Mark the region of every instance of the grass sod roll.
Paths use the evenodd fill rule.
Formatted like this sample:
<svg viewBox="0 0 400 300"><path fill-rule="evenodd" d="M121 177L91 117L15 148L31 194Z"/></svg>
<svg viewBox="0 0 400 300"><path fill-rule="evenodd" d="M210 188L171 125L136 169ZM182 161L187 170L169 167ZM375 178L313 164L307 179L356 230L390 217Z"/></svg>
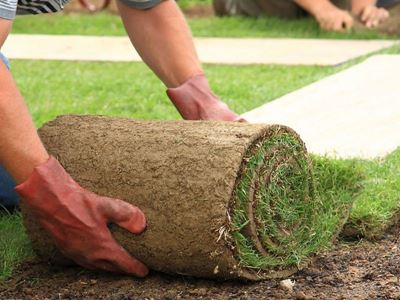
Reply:
<svg viewBox="0 0 400 300"><path fill-rule="evenodd" d="M136 121L127 119L95 116L61 116L45 125L38 131L48 151L57 158L76 181L86 188L101 195L118 198L140 207L146 215L148 224L146 231L140 235L134 235L114 225L109 226L116 240L129 252L154 270L169 273L211 278L255 280L288 276L306 264L312 255L325 247L340 230L343 222L340 216L348 214L349 206L333 202L325 203L315 194L311 168L304 144L296 133L286 126L219 122L149 121ZM63 261L61 255L27 209L23 208L24 222L35 250L43 258L55 263Z"/></svg>

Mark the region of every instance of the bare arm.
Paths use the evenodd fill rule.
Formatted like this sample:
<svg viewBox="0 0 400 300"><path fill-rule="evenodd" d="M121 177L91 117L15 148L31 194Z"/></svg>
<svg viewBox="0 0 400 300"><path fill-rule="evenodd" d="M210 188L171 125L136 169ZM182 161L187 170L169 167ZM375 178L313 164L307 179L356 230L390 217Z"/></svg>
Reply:
<svg viewBox="0 0 400 300"><path fill-rule="evenodd" d="M39 138L27 108L12 76L10 72L2 62L0 62L0 157L0 162L10 173L18 183L23 181L28 178L34 167L46 161L49 157ZM5 42L12 25L12 21L0 19L0 47Z"/></svg>
<svg viewBox="0 0 400 300"><path fill-rule="evenodd" d="M148 269L116 243L108 229L107 224L112 222L134 233L141 233L145 228L146 224L145 217L139 209L117 199L102 197L87 191L74 182L59 163L54 158L50 158L41 141L22 97L10 72L2 61L0 61L0 164L5 167L19 185L15 189L22 196L26 205L36 214L38 221L50 234L62 253L84 267L126 273L144 277L148 273ZM12 21L0 20L0 40L4 44L11 27Z"/></svg>
<svg viewBox="0 0 400 300"><path fill-rule="evenodd" d="M335 6L329 1L331 0L294 0L294 2L298 4L300 6L305 10L311 14L315 16L317 14L322 10L328 8L326 7L330 7Z"/></svg>
<svg viewBox="0 0 400 300"><path fill-rule="evenodd" d="M174 0L166 0L150 10L139 10L131 8L120 2L117 3L127 32L133 44L145 62L156 74L164 83L169 88L173 88L179 86L190 78L203 72L199 62L197 56L192 40L192 36L184 17Z"/></svg>
<svg viewBox="0 0 400 300"><path fill-rule="evenodd" d="M364 8L368 6L376 6L377 0L352 0L352 11L355 15L359 15Z"/></svg>
<svg viewBox="0 0 400 300"><path fill-rule="evenodd" d="M165 0L149 10L141 10L130 7L120 2L118 4L119 10L127 32L134 46L144 61L163 82L168 87L167 95L185 120L199 120L243 121L240 117L230 110L217 96L213 94L205 77L196 53L191 32L182 13L174 0Z"/></svg>
<svg viewBox="0 0 400 300"><path fill-rule="evenodd" d="M352 13L359 18L362 23L368 28L376 27L377 26L384 21L389 17L389 12L383 8L379 8L376 6L377 0L352 0Z"/></svg>
<svg viewBox="0 0 400 300"><path fill-rule="evenodd" d="M340 9L333 4L328 0L294 0L297 4L314 16L317 21L322 29L330 31L341 31L349 29L353 26L353 20L351 16L347 11Z"/></svg>
<svg viewBox="0 0 400 300"><path fill-rule="evenodd" d="M12 25L12 21L0 18L0 50L3 45L8 35L11 30Z"/></svg>

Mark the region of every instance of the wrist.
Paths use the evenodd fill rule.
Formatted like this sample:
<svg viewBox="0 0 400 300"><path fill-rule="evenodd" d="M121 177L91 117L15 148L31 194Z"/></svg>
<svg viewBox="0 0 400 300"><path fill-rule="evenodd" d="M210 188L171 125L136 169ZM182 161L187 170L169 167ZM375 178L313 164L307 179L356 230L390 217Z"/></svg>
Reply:
<svg viewBox="0 0 400 300"><path fill-rule="evenodd" d="M303 1L299 0L295 2L298 4L304 9L316 18L327 11L334 9L338 9L337 7L328 0L324 0L314 1L316 0L308 1Z"/></svg>
<svg viewBox="0 0 400 300"><path fill-rule="evenodd" d="M30 208L42 213L51 214L55 214L58 205L53 201L49 201L54 195L59 194L63 186L68 186L70 187L76 184L60 164L53 156L49 156L47 161L35 167L27 179L15 187L15 191L20 195L25 203L29 205Z"/></svg>
<svg viewBox="0 0 400 300"><path fill-rule="evenodd" d="M352 11L351 9L352 14L356 16L360 16L366 7L371 6L375 6L377 1L375 0L353 0L352 3Z"/></svg>

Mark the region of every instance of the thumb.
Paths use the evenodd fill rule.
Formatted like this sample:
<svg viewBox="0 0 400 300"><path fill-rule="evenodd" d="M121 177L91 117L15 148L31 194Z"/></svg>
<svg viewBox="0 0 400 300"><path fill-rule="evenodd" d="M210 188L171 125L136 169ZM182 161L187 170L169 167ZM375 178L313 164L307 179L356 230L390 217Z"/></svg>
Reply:
<svg viewBox="0 0 400 300"><path fill-rule="evenodd" d="M366 7L365 7L361 14L361 18L360 16L361 21L365 23L366 22L367 22L370 17L371 12L371 8L372 7L368 6Z"/></svg>
<svg viewBox="0 0 400 300"><path fill-rule="evenodd" d="M353 27L353 19L350 15L345 21L344 25L344 29L349 30Z"/></svg>
<svg viewBox="0 0 400 300"><path fill-rule="evenodd" d="M121 200L117 199L103 197L100 207L101 212L107 220L133 233L138 234L144 231L146 227L146 219L144 214L139 208Z"/></svg>

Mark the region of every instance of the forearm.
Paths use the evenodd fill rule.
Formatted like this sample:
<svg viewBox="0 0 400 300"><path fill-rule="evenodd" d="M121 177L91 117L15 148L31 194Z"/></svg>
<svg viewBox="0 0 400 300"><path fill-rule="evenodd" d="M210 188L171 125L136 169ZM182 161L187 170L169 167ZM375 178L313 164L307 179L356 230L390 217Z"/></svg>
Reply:
<svg viewBox="0 0 400 300"><path fill-rule="evenodd" d="M12 25L12 21L0 18L0 50L3 45L8 35L11 30Z"/></svg>
<svg viewBox="0 0 400 300"><path fill-rule="evenodd" d="M319 12L327 7L334 7L330 0L294 0L295 4L296 3L305 10L309 13L314 16L316 16Z"/></svg>
<svg viewBox="0 0 400 300"><path fill-rule="evenodd" d="M5 167L17 183L23 182L30 174L36 166L44 162L48 159L48 155L38 136L37 132L21 95L18 90L16 85L10 73L2 62L0 62L0 164Z"/></svg>
<svg viewBox="0 0 400 300"><path fill-rule="evenodd" d="M352 0L352 13L356 15L359 15L365 7L373 5L376 5L377 1L378 0Z"/></svg>
<svg viewBox="0 0 400 300"><path fill-rule="evenodd" d="M166 0L152 9L146 10L139 10L131 8L119 2L118 5L126 30L134 46L144 61L156 74L164 83L169 88L177 87L195 75L203 72L194 47L190 30L181 11L173 0Z"/></svg>

